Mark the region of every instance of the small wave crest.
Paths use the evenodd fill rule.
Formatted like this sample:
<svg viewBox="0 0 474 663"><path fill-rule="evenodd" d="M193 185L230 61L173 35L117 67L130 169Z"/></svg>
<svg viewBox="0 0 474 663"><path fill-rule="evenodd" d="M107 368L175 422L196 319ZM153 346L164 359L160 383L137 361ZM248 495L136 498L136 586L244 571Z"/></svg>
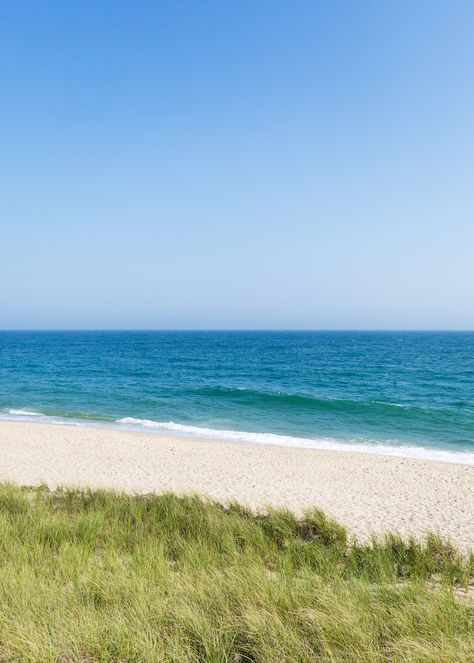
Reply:
<svg viewBox="0 0 474 663"><path fill-rule="evenodd" d="M300 411L331 413L344 416L365 416L390 417L391 419L416 420L420 417L426 416L427 408L413 403L402 403L379 400L359 400L355 399L322 397L305 393L263 390L241 387L210 386L182 391L183 395L201 396L207 398L216 398L223 401L231 401L248 404L263 409L286 408L292 412L296 407ZM434 413L430 411L430 416L440 416L444 413Z"/></svg>
<svg viewBox="0 0 474 663"><path fill-rule="evenodd" d="M43 414L38 412L26 410L16 409L10 409L6 412L11 415L22 416L35 417L40 416L44 416Z"/></svg>

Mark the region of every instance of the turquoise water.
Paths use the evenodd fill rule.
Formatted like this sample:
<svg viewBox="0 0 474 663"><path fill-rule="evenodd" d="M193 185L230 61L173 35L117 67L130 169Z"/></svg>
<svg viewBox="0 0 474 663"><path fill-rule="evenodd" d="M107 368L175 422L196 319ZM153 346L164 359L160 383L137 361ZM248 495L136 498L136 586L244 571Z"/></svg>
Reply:
<svg viewBox="0 0 474 663"><path fill-rule="evenodd" d="M331 448L342 448L474 462L474 333L397 332L0 332L0 418L62 423L65 419L77 424L93 422L99 425L197 435L208 438L221 437L242 441Z"/></svg>

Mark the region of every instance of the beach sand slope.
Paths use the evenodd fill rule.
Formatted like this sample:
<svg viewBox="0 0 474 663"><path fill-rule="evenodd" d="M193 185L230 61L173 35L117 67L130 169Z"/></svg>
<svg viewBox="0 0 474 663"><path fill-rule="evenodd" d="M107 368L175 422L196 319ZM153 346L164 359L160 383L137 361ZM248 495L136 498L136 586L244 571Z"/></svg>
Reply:
<svg viewBox="0 0 474 663"><path fill-rule="evenodd" d="M285 506L299 513L306 507L317 506L346 526L350 533L365 541L372 533L380 536L388 530L421 537L428 529L437 532L463 548L474 547L474 466L384 456L372 454L209 441L99 428L0 421L0 480L23 485L74 486L105 487L140 493L172 491L178 493L200 493L224 502L234 499L254 508L261 508L268 505Z"/></svg>

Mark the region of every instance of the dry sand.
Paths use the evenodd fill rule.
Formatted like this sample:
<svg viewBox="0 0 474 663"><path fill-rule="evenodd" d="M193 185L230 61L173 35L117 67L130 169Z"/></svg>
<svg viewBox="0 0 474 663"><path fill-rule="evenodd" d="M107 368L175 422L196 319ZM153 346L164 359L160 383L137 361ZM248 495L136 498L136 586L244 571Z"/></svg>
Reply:
<svg viewBox="0 0 474 663"><path fill-rule="evenodd" d="M420 536L428 530L434 530L463 548L474 547L474 466L356 453L207 441L89 427L0 422L0 480L25 485L35 485L43 482L52 487L60 485L106 487L142 493L169 491L204 494L221 501L236 499L254 508L270 505L284 505L299 513L307 506L318 506L347 526L348 530L364 540L372 533L380 535L388 530Z"/></svg>

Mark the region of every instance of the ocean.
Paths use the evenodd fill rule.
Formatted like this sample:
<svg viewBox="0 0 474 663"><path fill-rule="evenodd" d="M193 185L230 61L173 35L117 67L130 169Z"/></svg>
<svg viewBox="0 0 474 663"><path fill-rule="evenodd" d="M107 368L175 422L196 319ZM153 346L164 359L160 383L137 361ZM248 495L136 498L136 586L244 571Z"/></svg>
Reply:
<svg viewBox="0 0 474 663"><path fill-rule="evenodd" d="M12 420L101 426L242 442L348 450L435 459L474 464L474 332L230 332L146 331L0 332L0 420Z"/></svg>

